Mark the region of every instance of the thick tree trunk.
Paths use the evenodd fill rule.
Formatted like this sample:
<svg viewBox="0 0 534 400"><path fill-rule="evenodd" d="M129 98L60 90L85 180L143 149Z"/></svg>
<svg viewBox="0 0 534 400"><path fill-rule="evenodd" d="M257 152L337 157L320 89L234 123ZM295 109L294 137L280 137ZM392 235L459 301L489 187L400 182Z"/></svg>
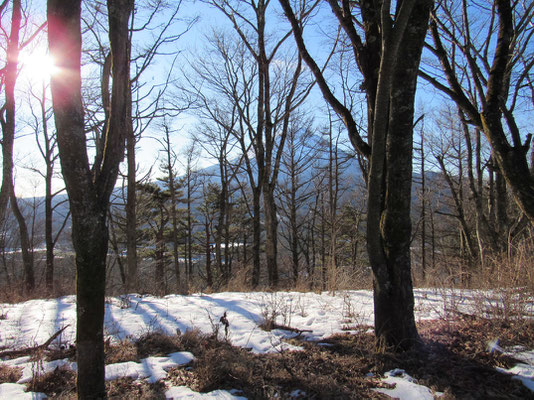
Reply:
<svg viewBox="0 0 534 400"><path fill-rule="evenodd" d="M534 178L530 171L527 159L527 155L530 144L530 136L524 146L510 146L507 141L502 125L500 111L491 109L482 113L483 130L491 145L494 152L493 155L507 183L511 190L518 205L534 226Z"/></svg>
<svg viewBox="0 0 534 400"><path fill-rule="evenodd" d="M11 23L11 30L7 46L6 62L3 79L4 79L5 104L4 106L5 114L0 115L0 120L2 127L2 186L0 192L0 218L3 222L6 214L8 203L10 199L13 188L13 152L15 132L15 87L17 76L19 49L19 38L21 23L21 0L14 0L13 5Z"/></svg>
<svg viewBox="0 0 534 400"><path fill-rule="evenodd" d="M81 0L48 0L47 18L50 50L58 66L69 73L51 77L51 88L61 164L69 198L72 220L72 238L76 255L77 277L76 281L77 301L77 387L79 399L89 399L106 398L103 333L106 259L108 244L108 229L106 221L109 199L117 178L119 165L123 157L127 124L129 80L128 23L134 0L108 0L110 36L113 60L113 86L109 127L104 133L105 150L103 159L91 168L88 160L81 89Z"/></svg>
<svg viewBox="0 0 534 400"><path fill-rule="evenodd" d="M383 51L380 68L380 74L375 105L368 205L368 248L370 261L374 274L375 332L378 343L403 349L409 348L419 341L414 318L414 305L410 254L411 220L410 216L412 173L413 135L413 116L418 67L428 22L431 2L425 1L416 1L408 19L406 30L396 33L403 36L394 36L392 31L383 31ZM396 23L395 30L401 27ZM384 115L390 115L386 121Z"/></svg>
<svg viewBox="0 0 534 400"><path fill-rule="evenodd" d="M104 339L103 334L106 260L108 245L108 232L105 220L107 209L101 206L96 209L75 206L72 210L73 219L72 230L73 243L76 253L77 276L76 281L77 305L77 331L76 336L77 358L77 390L79 399L94 399L106 397L104 381Z"/></svg>
<svg viewBox="0 0 534 400"><path fill-rule="evenodd" d="M19 53L19 36L21 25L22 13L20 0L14 0L13 4L11 24L11 30L7 47L7 61L4 70L5 98L5 114L1 118L1 122L3 134L2 141L3 170L2 183L2 187L0 191L0 207L1 219L4 219L8 201L11 205L11 208L19 226L20 242L23 262L25 286L26 290L33 291L35 284L33 265L33 253L31 247L28 230L24 217L20 211L14 189L13 174L13 151L15 135L15 126L16 122L15 117L15 86L17 78L18 61Z"/></svg>
<svg viewBox="0 0 534 400"><path fill-rule="evenodd" d="M302 30L287 0L279 0L290 23L301 55L314 75L324 97L332 107L344 119L352 144L361 154L370 158L368 181L367 243L369 256L375 279L375 332L379 343L408 348L418 341L413 312L413 298L410 268L410 234L411 168L413 129L413 113L418 67L428 25L429 15L433 2L429 0L406 0L396 3L395 20L391 19L391 2L373 2L368 0L359 2L359 16L353 13L351 2L328 0L332 10L351 42L359 68L364 77L364 87L368 100L368 132L371 146L364 142L349 109L342 105L329 88L320 69L307 51L303 38ZM366 43L361 40L356 26L359 22L363 27L366 37Z"/></svg>

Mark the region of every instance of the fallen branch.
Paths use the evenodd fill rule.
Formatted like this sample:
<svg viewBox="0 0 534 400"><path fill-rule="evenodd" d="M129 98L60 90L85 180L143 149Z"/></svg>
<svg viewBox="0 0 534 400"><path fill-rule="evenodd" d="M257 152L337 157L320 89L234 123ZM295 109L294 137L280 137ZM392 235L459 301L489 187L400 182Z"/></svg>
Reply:
<svg viewBox="0 0 534 400"><path fill-rule="evenodd" d="M70 325L67 325L52 335L47 341L40 345L21 349L17 350L9 350L0 352L0 358L4 358L7 357L12 358L32 354L39 351L47 349L50 344Z"/></svg>

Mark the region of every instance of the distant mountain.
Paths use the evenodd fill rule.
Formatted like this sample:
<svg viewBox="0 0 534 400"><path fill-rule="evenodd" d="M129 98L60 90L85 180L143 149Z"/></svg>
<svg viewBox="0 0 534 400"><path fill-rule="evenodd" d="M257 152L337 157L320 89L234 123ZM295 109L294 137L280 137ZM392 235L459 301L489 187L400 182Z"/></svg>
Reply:
<svg viewBox="0 0 534 400"><path fill-rule="evenodd" d="M343 160L342 164L340 168L341 174L341 180L350 190L344 191L344 196L349 196L356 188L364 190L364 181L357 159L342 151L339 158ZM44 197L19 199L27 217L35 214L35 224L36 230L34 236L37 248L44 243L44 230L45 210ZM63 224L65 216L67 216L69 211L69 206L66 194L61 194L54 197L54 230L56 231ZM312 180L321 171L326 171L329 161L327 158L316 158L309 168L301 174L300 181ZM219 166L215 164L199 170L196 173L203 176L211 182L215 184L219 184ZM437 184L442 181L442 174L430 171L425 174L429 187ZM68 220L60 241L61 246L70 246L71 222ZM414 203L417 199L416 195L420 187L421 178L421 174L414 174L413 181L413 197ZM278 181L283 182L288 178L288 172L282 163ZM244 171L240 171L240 181L246 184L248 179ZM121 190L115 189L115 195L121 196ZM120 207L116 203L113 207ZM157 182L160 186L162 182Z"/></svg>

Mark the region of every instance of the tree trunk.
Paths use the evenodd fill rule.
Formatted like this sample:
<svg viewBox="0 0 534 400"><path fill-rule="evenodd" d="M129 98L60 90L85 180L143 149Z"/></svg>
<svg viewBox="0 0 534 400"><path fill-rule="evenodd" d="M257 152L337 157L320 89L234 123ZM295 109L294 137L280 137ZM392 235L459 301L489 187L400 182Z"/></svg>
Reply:
<svg viewBox="0 0 534 400"><path fill-rule="evenodd" d="M292 268L294 285L298 284L299 270L299 249L298 236L297 215L295 193L294 185L292 185L290 203L289 208L290 206L290 237L289 241L292 263Z"/></svg>
<svg viewBox="0 0 534 400"><path fill-rule="evenodd" d="M277 242L277 231L278 225L277 214L277 210L274 197L274 186L268 184L264 186L263 194L266 238L265 243L265 248L266 262L268 274L268 279L269 287L272 289L277 288L279 279L278 272L277 253L278 255Z"/></svg>
<svg viewBox="0 0 534 400"><path fill-rule="evenodd" d="M400 16L394 27L382 26L382 53L374 114L371 162L369 178L368 213L368 249L370 261L374 274L375 334L379 344L405 349L412 347L419 339L415 323L410 251L411 225L410 210L411 200L413 138L413 116L417 75L423 43L427 28L431 3L427 1L415 1L404 29L399 25L402 21Z"/></svg>
<svg viewBox="0 0 534 400"><path fill-rule="evenodd" d="M251 282L254 289L259 285L260 281L260 266L261 238L260 201L261 189L257 187L252 189L253 195L253 214L252 218L253 230L253 240L252 253L253 263L252 278Z"/></svg>
<svg viewBox="0 0 534 400"><path fill-rule="evenodd" d="M12 12L11 29L7 47L7 61L4 69L5 99L5 116L2 116L1 121L3 134L2 143L3 167L2 187L0 191L0 209L2 220L5 216L5 213L8 202L11 204L11 208L19 226L20 242L23 262L25 286L27 291L33 291L35 284L33 265L33 253L31 247L28 230L24 217L20 211L14 189L13 174L13 151L15 135L15 110L16 106L15 101L15 87L17 76L19 49L19 36L21 25L22 13L20 0L14 0Z"/></svg>
<svg viewBox="0 0 534 400"><path fill-rule="evenodd" d="M156 292L161 296L166 294L165 269L165 250L164 227L163 223L159 230L156 234L156 238L155 261L156 265L155 272L155 284Z"/></svg>
<svg viewBox="0 0 534 400"><path fill-rule="evenodd" d="M72 216L72 238L76 254L77 330L76 336L77 354L77 390L79 399L89 399L106 398L103 331L104 311L106 255L108 247L108 229L106 220L110 196L115 184L120 163L123 158L127 124L129 81L128 23L134 0L108 0L108 8L111 46L113 61L112 73L113 83L109 128L104 132L105 156L101 163L96 163L90 168L85 137L84 112L81 93L81 0L48 0L47 18L50 51L59 68L70 72L51 77L51 88L61 164L69 199Z"/></svg>
<svg viewBox="0 0 534 400"><path fill-rule="evenodd" d="M128 292L136 291L139 289L138 274L137 243L137 193L136 170L135 137L130 120L128 133L126 137L127 169L127 196L125 208L126 214L126 247L127 255L126 259L127 269L127 283L126 287Z"/></svg>
<svg viewBox="0 0 534 400"><path fill-rule="evenodd" d="M16 219L19 227L21 251L23 263L25 287L28 292L32 292L35 287L34 268L34 258L33 251L25 218L19 208L17 200L14 193L14 189L12 186L11 191L10 200L11 208Z"/></svg>
<svg viewBox="0 0 534 400"><path fill-rule="evenodd" d="M210 238L211 240L210 231L210 224L207 217L206 216L205 225L205 230L206 240L205 248L206 262L206 268L207 284L208 288L212 288L213 284L212 270L211 265L211 253Z"/></svg>
<svg viewBox="0 0 534 400"><path fill-rule="evenodd" d="M188 166L187 181L187 222L186 251L186 267L190 276L193 271L193 248L192 250L193 242L193 235L192 206L191 208L192 200L192 193L191 178L192 180L191 168L192 167Z"/></svg>
<svg viewBox="0 0 534 400"><path fill-rule="evenodd" d="M45 231L46 253L46 259L45 280L47 291L51 294L53 289L54 283L54 244L52 228L53 226L52 197L50 190L51 188L51 182L47 179L46 185L45 206Z"/></svg>
<svg viewBox="0 0 534 400"><path fill-rule="evenodd" d="M77 204L73 207L71 202L73 220L72 229L73 244L76 251L76 260L77 272L76 283L77 305L77 331L76 336L77 358L77 390L79 399L93 399L106 398L104 380L105 371L104 364L104 349L103 334L106 260L108 241L108 232L105 219L107 209L101 206L96 209L81 207Z"/></svg>

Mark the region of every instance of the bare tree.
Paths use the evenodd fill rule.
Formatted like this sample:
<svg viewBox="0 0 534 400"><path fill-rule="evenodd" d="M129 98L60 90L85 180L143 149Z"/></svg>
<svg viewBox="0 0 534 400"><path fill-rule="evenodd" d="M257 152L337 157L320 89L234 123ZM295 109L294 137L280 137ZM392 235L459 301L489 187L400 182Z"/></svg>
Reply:
<svg viewBox="0 0 534 400"><path fill-rule="evenodd" d="M351 142L356 150L370 159L368 179L367 245L374 278L375 332L379 342L407 349L419 340L412 311L414 304L412 287L410 255L411 222L410 215L412 168L413 120L417 72L428 24L430 8L433 2L428 0L408 0L396 2L393 11L391 2L362 1L356 4L347 0L328 0L329 4L351 46L358 66L363 76L362 87L365 91L367 101L369 142L364 141L352 112L335 97L319 67L306 48L302 33L302 27L288 0L279 0L291 25L301 55L314 75L323 95L332 108L344 120Z"/></svg>
<svg viewBox="0 0 534 400"><path fill-rule="evenodd" d="M227 39L231 36L220 35L215 39L220 58L228 69L223 77L225 84L215 83L216 89L226 97L235 107L239 117L238 123L232 133L239 141L253 197L254 235L252 285L257 287L260 276L260 252L261 229L259 217L261 199L263 204L265 235L265 254L269 285L273 287L278 286L278 229L277 208L274 193L278 178L281 158L287 135L291 113L303 102L309 92L311 85L304 82L300 57L285 57L284 52L284 45L291 32L279 32L273 30L274 11L269 1L215 1L207 1L223 13L233 26L237 38ZM230 41L240 43L229 45Z"/></svg>
<svg viewBox="0 0 534 400"><path fill-rule="evenodd" d="M123 158L128 120L128 104L130 85L128 32L130 16L133 8L133 0L108 0L109 32L112 54L112 70L113 82L109 123L101 146L97 151L96 161L91 167L88 157L81 89L81 0L64 1L49 0L47 14L49 31L48 35L50 51L62 73L52 77L51 84L53 107L57 132L60 159L72 213L72 237L76 255L77 277L76 285L77 299L77 331L76 336L78 377L77 382L78 399L106 398L103 331L106 259L108 246L107 216L109 200L117 178L120 163Z"/></svg>
<svg viewBox="0 0 534 400"><path fill-rule="evenodd" d="M52 117L51 108L47 103L46 92L48 88L44 83L40 95L30 91L31 96L38 102L38 110L36 112L30 102L31 113L34 119L33 124L37 146L45 164L45 168L44 172L36 168L32 168L45 180L45 232L46 260L45 281L47 289L50 293L53 289L54 283L54 249L70 217L70 212L62 216L62 221L54 233L54 215L56 210L64 204L67 200L54 201L57 195L64 192L64 187L54 192L53 181L56 173L55 166L59 156L57 152L57 142L55 132L50 132L49 121Z"/></svg>
<svg viewBox="0 0 534 400"><path fill-rule="evenodd" d="M176 32L175 27L179 21L178 15L183 1L171 2L158 0L156 1L139 1L130 20L128 45L132 47L132 42L139 34L151 36L149 40L144 40L143 44L137 43L130 52L130 65L132 72L130 83L129 113L130 117L126 139L126 166L127 188L124 206L127 214L125 230L126 238L127 290L135 290L138 284L138 268L136 236L137 223L136 218L137 201L136 196L137 191L136 186L139 181L137 177L138 167L136 159L136 146L146 129L156 120L165 116L176 116L179 112L171 101L164 102L166 93L178 51L176 44L183 34L189 30L195 20L187 21L187 25L183 30ZM108 118L106 111L110 105L108 89L109 84L111 61L109 47L104 38L108 28L102 22L105 18L106 13L101 1L91 3L83 26L91 35L92 42L87 52L90 59L102 66L101 91L101 100L96 102L96 109L89 111L95 132L105 131ZM153 64L158 60L167 57L173 57L170 67L162 81L147 83L144 77L148 75ZM95 141L101 141L97 132ZM101 112L102 108L104 112L103 117Z"/></svg>
<svg viewBox="0 0 534 400"><path fill-rule="evenodd" d="M185 147L182 155L185 160L181 163L185 171L183 175L185 196L184 200L186 204L185 239L185 270L188 277L192 275L193 271L193 258L194 230L196 222L194 217L193 202L197 197L198 178L199 178L197 171L198 159L200 155L200 151L196 147L193 140L190 144Z"/></svg>
<svg viewBox="0 0 534 400"><path fill-rule="evenodd" d="M304 238L303 231L306 221L310 214L310 207L309 203L314 193L312 186L314 174L309 172L313 170L313 164L318 156L319 151L311 121L307 121L298 117L293 120L287 136L286 150L282 157L281 181L278 189L280 201L280 212L285 218L281 219L286 228L281 234L287 244L291 259L291 267L293 282L297 284L301 270L300 262L303 252L303 242Z"/></svg>
<svg viewBox="0 0 534 400"><path fill-rule="evenodd" d="M493 157L512 192L517 203L530 221L534 224L534 177L529 167L528 153L531 145L532 134L522 135L517 115L522 114L521 105L525 90L529 90L529 81L534 61L530 44L533 33L531 23L534 13L534 2L513 2L509 0L494 0L489 7L463 0L458 8L456 3L448 1L440 3L440 7L433 11L430 29L433 43L428 43L427 47L439 63L439 67L427 66L420 74L425 80L444 93L460 108L466 122L477 127L485 135L493 150ZM478 29L475 34L473 27L482 27Z"/></svg>
<svg viewBox="0 0 534 400"><path fill-rule="evenodd" d="M44 25L37 29L25 42L21 42L22 6L20 0L12 0L12 7L11 30L7 40L6 63L1 72L5 95L5 102L0 111L0 124L2 128L2 156L3 160L2 177L2 185L0 191L0 219L4 219L8 202L19 226L20 244L25 275L25 286L28 291L33 290L35 285L34 270L34 260L29 231L24 217L19 207L16 196L13 179L13 152L15 137L15 116L16 110L15 89L18 73L18 62L20 50L35 38ZM0 15L6 12L9 1L5 0L0 5Z"/></svg>

